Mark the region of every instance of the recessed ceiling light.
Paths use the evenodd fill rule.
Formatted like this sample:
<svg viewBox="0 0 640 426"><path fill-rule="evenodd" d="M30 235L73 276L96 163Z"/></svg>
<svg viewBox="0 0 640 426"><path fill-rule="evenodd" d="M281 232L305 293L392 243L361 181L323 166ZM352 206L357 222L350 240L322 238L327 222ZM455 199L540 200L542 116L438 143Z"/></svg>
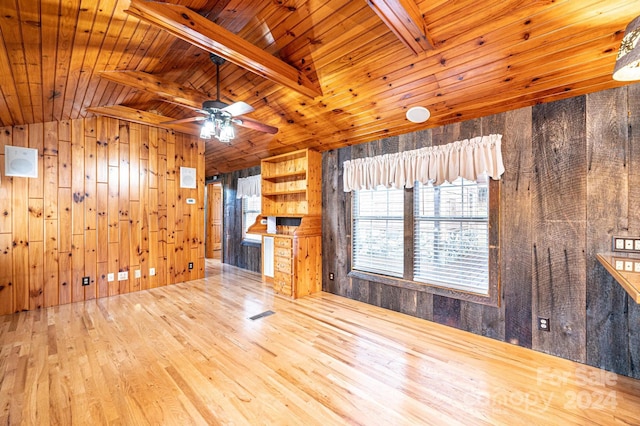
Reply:
<svg viewBox="0 0 640 426"><path fill-rule="evenodd" d="M410 121L416 123L422 123L428 120L430 116L430 112L427 108L420 106L416 106L408 109L406 113L406 118Z"/></svg>

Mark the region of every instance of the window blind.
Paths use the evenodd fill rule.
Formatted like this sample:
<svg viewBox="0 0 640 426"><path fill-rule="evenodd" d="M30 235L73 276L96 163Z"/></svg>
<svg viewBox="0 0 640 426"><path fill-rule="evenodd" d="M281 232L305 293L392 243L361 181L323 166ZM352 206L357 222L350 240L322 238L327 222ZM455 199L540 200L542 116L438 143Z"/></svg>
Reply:
<svg viewBox="0 0 640 426"><path fill-rule="evenodd" d="M403 277L404 253L404 207L404 190L382 188L377 190L363 190L354 192L353 213L353 238L352 255L353 269L363 271L399 277Z"/></svg>
<svg viewBox="0 0 640 426"><path fill-rule="evenodd" d="M414 280L484 294L488 293L488 263L489 257L488 230L489 192L486 176L474 182L459 178L450 184L446 183L436 187L429 185L418 185L415 190L414 203L414 222L415 226L414 253Z"/></svg>

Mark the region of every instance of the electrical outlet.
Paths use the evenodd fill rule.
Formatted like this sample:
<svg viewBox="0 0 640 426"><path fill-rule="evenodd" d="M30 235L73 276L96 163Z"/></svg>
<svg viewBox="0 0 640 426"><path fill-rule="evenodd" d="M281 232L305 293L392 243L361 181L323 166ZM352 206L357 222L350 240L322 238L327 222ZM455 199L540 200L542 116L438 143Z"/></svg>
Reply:
<svg viewBox="0 0 640 426"><path fill-rule="evenodd" d="M126 271L122 271L124 272L118 272L118 281L127 280L128 278L128 272Z"/></svg>
<svg viewBox="0 0 640 426"><path fill-rule="evenodd" d="M150 268L149 273L150 276L155 276L156 274L156 269L154 268Z"/></svg>
<svg viewBox="0 0 640 426"><path fill-rule="evenodd" d="M193 262L189 262L188 265L188 269L191 270L192 270L194 266Z"/></svg>
<svg viewBox="0 0 640 426"><path fill-rule="evenodd" d="M107 277L107 281L109 282L113 282L115 279L114 273L108 273Z"/></svg>
<svg viewBox="0 0 640 426"><path fill-rule="evenodd" d="M538 317L538 330L545 331L550 331L550 325L549 318L546 318Z"/></svg>
<svg viewBox="0 0 640 426"><path fill-rule="evenodd" d="M82 286L86 286L90 285L90 277L86 276L84 277L82 277Z"/></svg>
<svg viewBox="0 0 640 426"><path fill-rule="evenodd" d="M329 273L329 280L332 280L333 282L334 278L334 273Z"/></svg>
<svg viewBox="0 0 640 426"><path fill-rule="evenodd" d="M141 271L139 270L135 270L134 275L135 278L140 278L141 276Z"/></svg>

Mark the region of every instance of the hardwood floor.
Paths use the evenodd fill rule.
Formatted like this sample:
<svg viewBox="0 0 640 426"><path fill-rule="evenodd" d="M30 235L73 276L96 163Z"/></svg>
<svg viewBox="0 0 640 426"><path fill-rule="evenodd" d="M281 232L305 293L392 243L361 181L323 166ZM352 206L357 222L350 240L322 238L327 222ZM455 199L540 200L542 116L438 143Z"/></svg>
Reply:
<svg viewBox="0 0 640 426"><path fill-rule="evenodd" d="M640 381L624 377L325 293L292 301L276 295L259 281L259 275L208 260L206 279L130 294L0 317L0 424L75 424L178 425L197 424L414 425L418 424L475 425L518 424L640 424ZM275 313L252 321L248 318L268 310Z"/></svg>

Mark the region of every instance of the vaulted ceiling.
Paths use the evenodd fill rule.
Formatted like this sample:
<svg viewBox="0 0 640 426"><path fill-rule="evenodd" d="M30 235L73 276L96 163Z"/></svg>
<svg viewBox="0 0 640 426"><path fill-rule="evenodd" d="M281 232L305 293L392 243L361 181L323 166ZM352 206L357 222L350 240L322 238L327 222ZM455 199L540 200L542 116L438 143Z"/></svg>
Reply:
<svg viewBox="0 0 640 426"><path fill-rule="evenodd" d="M206 175L257 165L261 158L305 147L314 147L321 151L487 115L526 106L619 86L610 76L625 26L640 13L640 1L546 0L417 0L425 35L433 45L416 53L402 43L366 0L168 0L185 7L182 17L195 13L269 55L269 62L292 68L317 93L305 93L255 69L248 70L251 60L228 62L220 67L221 99L226 102L244 101L256 109L245 117L280 129L275 135L241 127L230 145L213 140L206 142ZM0 13L0 126L73 119L100 113L163 126L170 120L198 115L192 109L176 104L175 89L196 102L216 96L216 72L208 51L217 51L233 56L239 43L214 39L230 48L208 45L198 47L132 13L130 0L1 0ZM410 123L405 116L407 108L418 105L430 108L431 118L423 124ZM134 71L143 72L129 84L109 77L104 71ZM180 131L198 133L198 126L190 123L173 126ZM387 4L411 4L412 0L385 0ZM204 27L198 24L192 29L197 34Z"/></svg>

